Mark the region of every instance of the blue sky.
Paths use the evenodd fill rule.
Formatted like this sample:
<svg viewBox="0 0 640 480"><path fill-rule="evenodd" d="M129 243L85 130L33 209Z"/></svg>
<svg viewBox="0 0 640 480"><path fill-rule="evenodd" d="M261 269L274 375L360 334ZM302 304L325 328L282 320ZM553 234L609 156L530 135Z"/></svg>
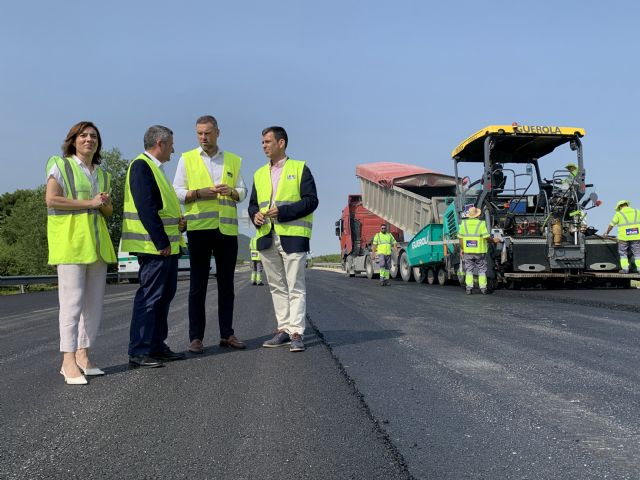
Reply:
<svg viewBox="0 0 640 480"><path fill-rule="evenodd" d="M100 126L105 148L118 147L128 159L141 152L143 131L152 124L164 124L174 130L176 151L169 169L171 179L180 153L196 146L193 121L202 114L214 114L221 124L220 146L244 157L243 174L249 185L254 171L266 161L260 146L260 129L271 124L283 125L289 133L289 156L307 161L318 185L320 205L315 217L312 248L315 255L340 251L333 226L349 194L358 191L354 165L379 160L419 165L448 173L452 172L451 150L463 139L485 125L509 123L579 126L587 130L583 141L588 182L594 182L604 204L589 214L590 223L604 231L618 199L627 198L640 207L636 185L638 173L636 113L640 110L639 28L640 8L637 2L557 1L517 2L343 1L204 2L128 1L88 2L7 2L0 18L0 136L2 140L0 193L43 184L45 159L56 153L71 124L88 118Z"/></svg>

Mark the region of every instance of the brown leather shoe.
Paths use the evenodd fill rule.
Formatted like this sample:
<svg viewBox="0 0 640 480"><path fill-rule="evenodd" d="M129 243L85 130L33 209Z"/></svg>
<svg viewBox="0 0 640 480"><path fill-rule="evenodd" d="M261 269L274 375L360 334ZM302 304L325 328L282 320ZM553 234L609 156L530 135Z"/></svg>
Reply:
<svg viewBox="0 0 640 480"><path fill-rule="evenodd" d="M219 345L222 347L229 347L237 349L245 349L246 347L245 343L236 338L234 335L231 336L226 339L222 338L221 337Z"/></svg>
<svg viewBox="0 0 640 480"><path fill-rule="evenodd" d="M203 353L204 349L202 341L198 339L194 339L191 343L188 348L188 351L192 353L199 354Z"/></svg>

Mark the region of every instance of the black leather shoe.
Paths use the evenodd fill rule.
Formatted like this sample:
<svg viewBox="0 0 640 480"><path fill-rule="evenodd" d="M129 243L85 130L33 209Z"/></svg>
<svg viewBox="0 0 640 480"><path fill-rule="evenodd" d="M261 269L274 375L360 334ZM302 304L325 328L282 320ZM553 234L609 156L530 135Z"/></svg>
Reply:
<svg viewBox="0 0 640 480"><path fill-rule="evenodd" d="M129 366L133 368L155 368L163 366L163 362L157 359L150 356L144 355L138 356L129 356Z"/></svg>
<svg viewBox="0 0 640 480"><path fill-rule="evenodd" d="M151 353L150 356L159 361L164 362L172 361L181 360L185 358L185 353L177 353L170 350L166 350L166 351L154 353Z"/></svg>

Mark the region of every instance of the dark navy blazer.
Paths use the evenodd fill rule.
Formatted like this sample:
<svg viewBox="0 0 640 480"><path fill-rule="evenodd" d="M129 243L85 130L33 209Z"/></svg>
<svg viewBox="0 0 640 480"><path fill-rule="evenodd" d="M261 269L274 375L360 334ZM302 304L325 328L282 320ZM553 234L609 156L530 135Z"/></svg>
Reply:
<svg viewBox="0 0 640 480"><path fill-rule="evenodd" d="M159 251L171 245L158 212L163 208L162 196L154 176L150 167L142 160L134 160L130 170L129 183L131 194L140 219L155 246Z"/></svg>

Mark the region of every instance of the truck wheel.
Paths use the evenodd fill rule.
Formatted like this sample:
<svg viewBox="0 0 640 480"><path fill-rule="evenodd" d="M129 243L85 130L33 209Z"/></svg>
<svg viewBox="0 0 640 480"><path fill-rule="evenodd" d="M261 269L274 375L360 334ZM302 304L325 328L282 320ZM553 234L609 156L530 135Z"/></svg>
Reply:
<svg viewBox="0 0 640 480"><path fill-rule="evenodd" d="M373 263L370 256L366 255L368 256L365 259L365 265L366 275L368 279L372 279L376 277L378 275L374 273L374 268Z"/></svg>
<svg viewBox="0 0 640 480"><path fill-rule="evenodd" d="M400 274L403 281L408 282L413 280L412 269L409 264L406 252L403 251L400 256L399 265Z"/></svg>
<svg viewBox="0 0 640 480"><path fill-rule="evenodd" d="M426 278L427 284L432 285L436 284L436 275L433 269L434 268L427 268L426 274Z"/></svg>
<svg viewBox="0 0 640 480"><path fill-rule="evenodd" d="M439 268L437 272L437 280L439 285L442 286L446 285L447 281L447 275L445 269L441 268Z"/></svg>
<svg viewBox="0 0 640 480"><path fill-rule="evenodd" d="M345 264L344 268L349 277L355 277L355 269L354 260L353 256L349 255L346 258Z"/></svg>
<svg viewBox="0 0 640 480"><path fill-rule="evenodd" d="M413 267L413 274L414 278L417 283L423 283L425 280L426 276L426 272L424 268L422 267Z"/></svg>
<svg viewBox="0 0 640 480"><path fill-rule="evenodd" d="M389 273L391 279L394 279L398 277L399 269L397 257L396 257L392 254L391 260L391 264L390 268Z"/></svg>

